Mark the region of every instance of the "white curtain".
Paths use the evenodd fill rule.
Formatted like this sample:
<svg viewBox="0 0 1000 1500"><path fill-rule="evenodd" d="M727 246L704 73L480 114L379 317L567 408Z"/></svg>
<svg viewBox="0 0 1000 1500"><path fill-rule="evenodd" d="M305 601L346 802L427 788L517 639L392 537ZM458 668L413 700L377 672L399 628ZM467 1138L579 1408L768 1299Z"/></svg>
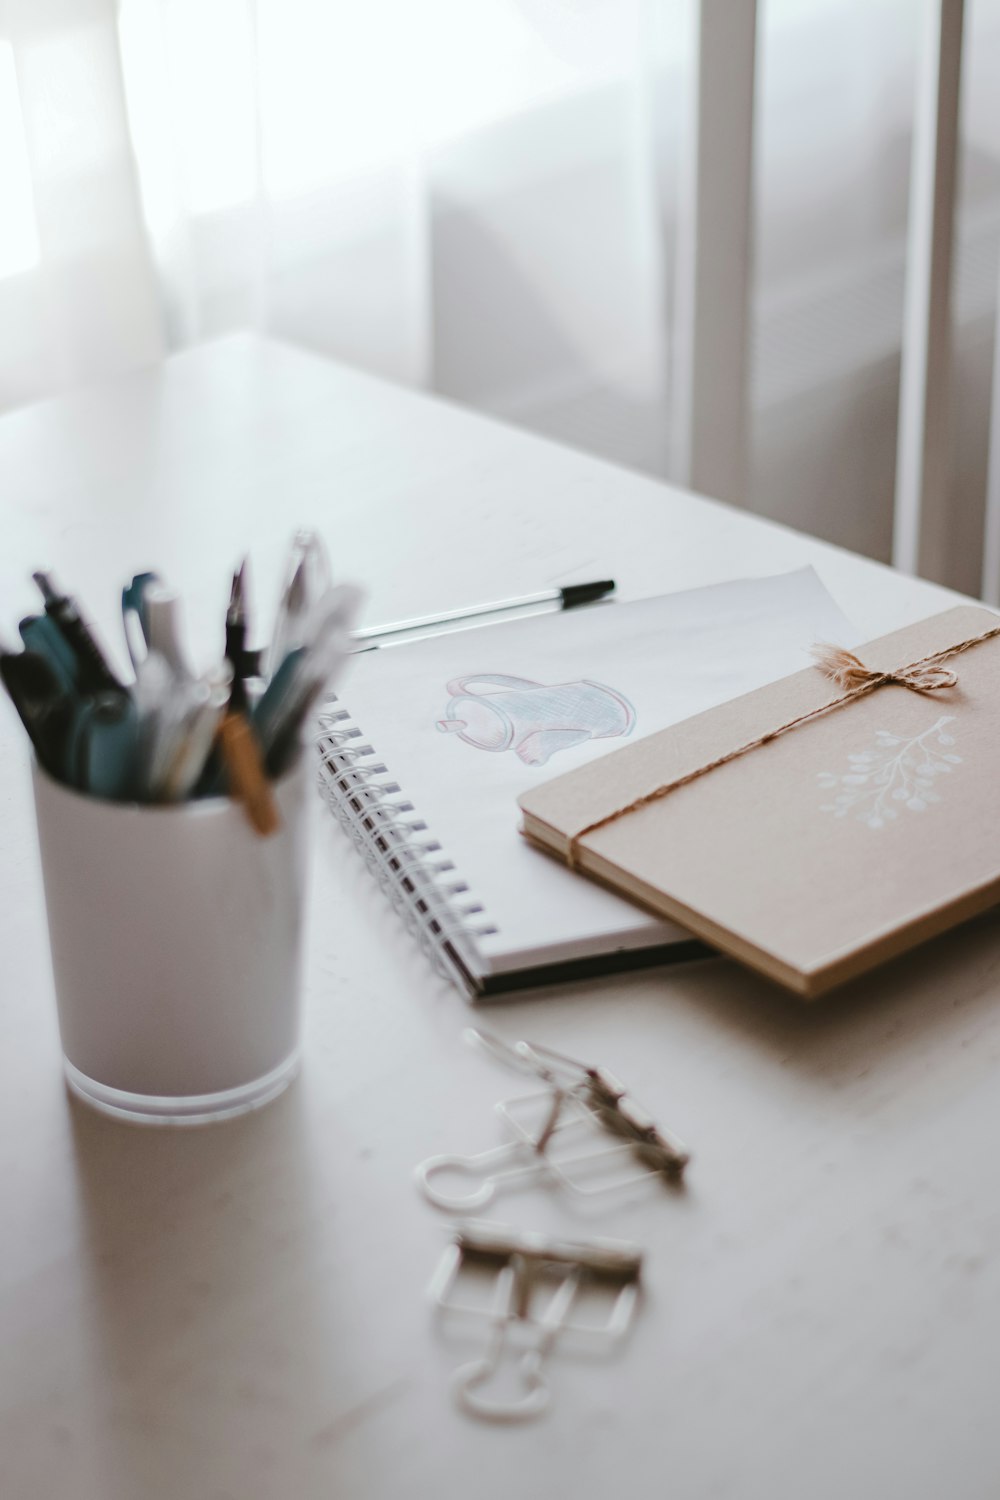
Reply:
<svg viewBox="0 0 1000 1500"><path fill-rule="evenodd" d="M155 280L148 254L123 96L115 8L110 0L0 0L0 409L157 358L163 349Z"/></svg>
<svg viewBox="0 0 1000 1500"><path fill-rule="evenodd" d="M577 118L572 107L611 82L632 95L642 86L638 58L643 0L362 0L122 0L121 35L129 114L171 343L202 337L242 322L343 357L381 373L475 400L504 380L515 386L550 374L536 347L546 323L550 341L589 342L600 364L609 335L619 344L655 327L654 307L635 303L638 202L627 181L610 223L602 202L584 251L579 215L563 216L551 192L552 179L630 162L637 139L627 103L609 122ZM471 282L487 289L501 261L531 307L490 299L510 335L506 340L468 316L465 300ZM481 372L479 358L493 350L511 370ZM529 369L521 367L517 328L524 321Z"/></svg>
<svg viewBox="0 0 1000 1500"><path fill-rule="evenodd" d="M646 70L641 66L645 0L146 0L0 0L0 224L0 407L155 358L162 352L247 325L317 348L395 378L514 408L536 392L571 385L582 367L639 381L658 369L661 314L653 198L644 179ZM588 177L597 185L591 215L579 208Z"/></svg>
<svg viewBox="0 0 1000 1500"><path fill-rule="evenodd" d="M673 221L688 69L683 48L695 0L0 0L0 410L159 358L165 351L248 326L480 407L656 474L667 475ZM913 95L921 0L759 0L752 505L876 556L888 553ZM957 262L958 380L957 508L974 534L981 513L1000 212L1000 118L994 105L1000 0L968 0L961 213Z"/></svg>

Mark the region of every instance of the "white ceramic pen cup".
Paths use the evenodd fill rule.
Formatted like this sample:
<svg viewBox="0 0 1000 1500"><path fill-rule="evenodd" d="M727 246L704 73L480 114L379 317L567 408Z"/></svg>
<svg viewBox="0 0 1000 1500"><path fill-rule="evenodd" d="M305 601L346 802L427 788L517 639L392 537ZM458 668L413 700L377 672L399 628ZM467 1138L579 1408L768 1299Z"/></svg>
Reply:
<svg viewBox="0 0 1000 1500"><path fill-rule="evenodd" d="M281 828L266 838L255 833L239 805L221 797L168 806L143 806L95 799L61 785L35 766L34 794L61 1039L69 1088L93 1106L118 1118L164 1124L195 1124L236 1115L263 1105L282 1091L298 1070L301 932L307 860L308 771L302 764L275 786Z"/></svg>

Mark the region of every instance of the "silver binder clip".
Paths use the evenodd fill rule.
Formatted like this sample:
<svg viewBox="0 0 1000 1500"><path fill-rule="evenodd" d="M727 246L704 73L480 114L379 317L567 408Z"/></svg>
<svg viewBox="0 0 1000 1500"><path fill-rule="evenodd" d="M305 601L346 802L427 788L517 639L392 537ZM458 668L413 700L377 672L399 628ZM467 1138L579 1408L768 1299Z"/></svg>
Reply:
<svg viewBox="0 0 1000 1500"><path fill-rule="evenodd" d="M515 1139L475 1156L437 1155L419 1165L415 1173L424 1193L435 1206L451 1212L470 1212L488 1204L503 1184L539 1176L587 1197L621 1189L655 1175L678 1183L690 1156L680 1140L660 1129L614 1075L541 1046L521 1041L512 1046L481 1030L469 1029L464 1036L507 1064L544 1080L545 1092L502 1101L495 1107ZM441 1179L458 1176L472 1179L475 1185L465 1192L448 1191Z"/></svg>
<svg viewBox="0 0 1000 1500"><path fill-rule="evenodd" d="M500 1422L526 1420L540 1415L550 1403L550 1389L542 1369L563 1332L583 1336L593 1348L608 1349L627 1333L636 1307L642 1263L642 1250L630 1243L606 1239L572 1241L479 1221L459 1224L430 1284L429 1295L441 1312L472 1317L487 1324L488 1336L482 1356L457 1368L452 1378L452 1391L458 1406L477 1418ZM517 1354L517 1385L513 1396L490 1395L515 1327L528 1335L528 1348ZM477 1270L493 1278L492 1296L480 1304L462 1300L458 1289L468 1273ZM573 1314L581 1293L595 1294L611 1297L607 1318L595 1324Z"/></svg>

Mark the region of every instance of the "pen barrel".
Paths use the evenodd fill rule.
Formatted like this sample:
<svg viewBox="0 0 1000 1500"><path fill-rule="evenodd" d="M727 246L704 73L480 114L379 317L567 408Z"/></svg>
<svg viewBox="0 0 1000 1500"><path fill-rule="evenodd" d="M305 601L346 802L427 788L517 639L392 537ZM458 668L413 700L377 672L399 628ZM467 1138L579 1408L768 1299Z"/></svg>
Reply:
<svg viewBox="0 0 1000 1500"><path fill-rule="evenodd" d="M248 819L256 832L264 836L272 835L280 826L280 819L271 786L254 732L245 716L236 712L227 712L220 725L219 742L232 796L238 799L245 807Z"/></svg>
<svg viewBox="0 0 1000 1500"><path fill-rule="evenodd" d="M65 598L46 605L46 610L72 651L77 663L79 689L84 694L102 691L123 691L122 684L111 670L89 628L72 602Z"/></svg>
<svg viewBox="0 0 1000 1500"><path fill-rule="evenodd" d="M178 1123L240 1112L266 1101L293 1076L297 1062L299 1029L300 941L305 876L309 777L304 765L274 787L282 826L271 838L260 838L249 825L241 808L227 799L204 799L174 806L143 806L98 800L61 785L35 767L35 802L59 1020L69 1086L100 1109L132 1118Z"/></svg>

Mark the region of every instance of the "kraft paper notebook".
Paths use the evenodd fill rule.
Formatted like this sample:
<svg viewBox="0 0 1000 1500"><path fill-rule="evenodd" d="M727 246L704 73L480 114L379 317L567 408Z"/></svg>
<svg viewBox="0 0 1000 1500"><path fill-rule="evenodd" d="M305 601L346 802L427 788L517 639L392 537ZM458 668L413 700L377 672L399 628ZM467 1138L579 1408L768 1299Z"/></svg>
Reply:
<svg viewBox="0 0 1000 1500"><path fill-rule="evenodd" d="M339 698L329 706L320 746L322 782L332 808L394 904L453 980L470 993L485 994L704 952L687 931L610 891L582 881L520 838L516 796L560 770L588 765L622 745L806 664L810 645L819 635L850 643L854 634L813 571L808 569L772 578L743 580L636 602L610 602L444 634L356 655Z"/></svg>
<svg viewBox="0 0 1000 1500"><path fill-rule="evenodd" d="M985 608L962 606L856 648L859 665L831 658L826 672L816 665L651 736L521 796L525 830L539 844L807 998L814 996L994 904L1000 897L1000 619Z"/></svg>

